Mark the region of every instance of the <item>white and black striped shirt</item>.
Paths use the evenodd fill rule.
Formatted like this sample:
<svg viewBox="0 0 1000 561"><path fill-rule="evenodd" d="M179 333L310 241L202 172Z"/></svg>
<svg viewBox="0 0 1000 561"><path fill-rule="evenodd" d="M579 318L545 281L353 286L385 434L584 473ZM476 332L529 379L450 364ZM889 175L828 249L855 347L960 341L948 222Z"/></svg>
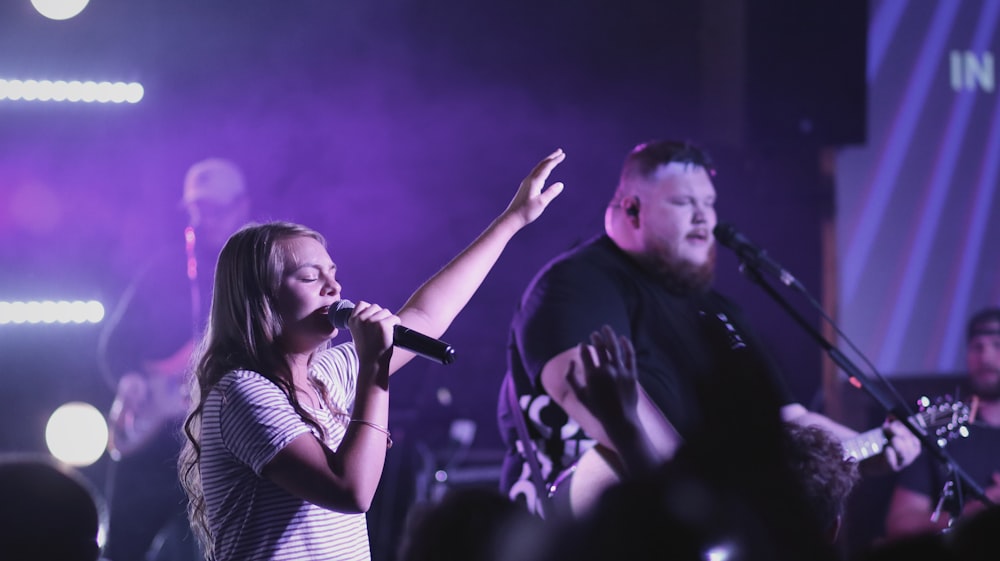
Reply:
<svg viewBox="0 0 1000 561"><path fill-rule="evenodd" d="M234 371L225 375L210 393L205 405L201 436L202 450L200 466L209 524L215 539L215 561L371 560L365 514L346 514L329 511L290 494L262 476L261 470L285 446L297 437L312 430L294 410L285 394L273 383L253 371ZM332 410L350 413L354 404L359 361L353 343L346 343L318 353L310 367L310 374L328 390ZM326 444L335 451L345 435L345 420L325 409L312 412L327 432Z"/></svg>

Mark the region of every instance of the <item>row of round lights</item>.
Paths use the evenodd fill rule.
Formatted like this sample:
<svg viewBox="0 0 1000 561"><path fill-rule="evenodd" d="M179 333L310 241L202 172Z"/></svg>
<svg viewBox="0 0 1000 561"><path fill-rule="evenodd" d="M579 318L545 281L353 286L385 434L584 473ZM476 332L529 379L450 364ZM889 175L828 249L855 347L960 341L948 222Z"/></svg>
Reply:
<svg viewBox="0 0 1000 561"><path fill-rule="evenodd" d="M144 88L140 83L79 81L0 79L0 99L34 101L82 102L113 103L137 103L144 97Z"/></svg>
<svg viewBox="0 0 1000 561"><path fill-rule="evenodd" d="M97 301L44 301L10 302L0 301L0 325L9 324L36 324L40 323L49 324L57 323L66 324L98 323L103 320L105 313L104 305Z"/></svg>

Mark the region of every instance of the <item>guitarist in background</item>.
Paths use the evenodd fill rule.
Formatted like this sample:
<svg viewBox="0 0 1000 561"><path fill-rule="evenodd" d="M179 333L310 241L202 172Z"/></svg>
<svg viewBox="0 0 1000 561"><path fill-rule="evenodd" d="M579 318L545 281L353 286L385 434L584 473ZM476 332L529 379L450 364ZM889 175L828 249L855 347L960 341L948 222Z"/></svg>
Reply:
<svg viewBox="0 0 1000 561"><path fill-rule="evenodd" d="M716 225L714 171L709 157L699 148L684 142L656 141L638 145L626 158L617 188L605 212L605 233L552 260L531 282L513 319L508 349L509 380L515 388L517 410L501 395L497 417L508 449L500 482L511 498L538 512L544 491L535 481L525 454L537 449L540 477L547 485L597 442L610 462L626 469L604 425L580 402L566 374L571 371L576 385L585 385L578 344L603 324L634 344L639 386L635 412L645 437L660 463L673 457L681 442L700 431L711 418L699 397L699 388L725 385L730 358L719 347L736 352L763 384L783 388L781 377L735 305L712 288L716 249L713 230ZM794 402L782 388L779 408L782 421L821 427L844 441L858 433ZM880 460L896 471L919 455L919 442L898 420L884 425L890 442ZM524 415L531 444L519 440L515 415Z"/></svg>
<svg viewBox="0 0 1000 561"><path fill-rule="evenodd" d="M99 356L104 375L115 388L115 398L108 416L110 432L109 451L114 462L109 482L110 521L105 557L111 561L186 561L199 559L197 547L188 527L184 495L177 477L177 456L181 447L180 428L189 406L185 377L193 347L207 318L215 260L225 240L248 220L249 206L241 170L229 160L210 158L190 166L185 178L182 203L187 215L187 227L137 271L100 335Z"/></svg>
<svg viewBox="0 0 1000 561"><path fill-rule="evenodd" d="M967 345L966 362L968 373L968 386L972 394L972 420L968 437L950 442L946 450L993 502L1000 502L1000 308L992 307L981 310L972 316L967 325ZM891 539L937 532L951 526L952 513L957 511L957 494L941 499L946 485L953 490L955 484L945 469L929 454L920 461L915 463L901 473L889 505L886 521L886 536ZM966 495L960 513L964 517L977 513L985 508L982 503Z"/></svg>

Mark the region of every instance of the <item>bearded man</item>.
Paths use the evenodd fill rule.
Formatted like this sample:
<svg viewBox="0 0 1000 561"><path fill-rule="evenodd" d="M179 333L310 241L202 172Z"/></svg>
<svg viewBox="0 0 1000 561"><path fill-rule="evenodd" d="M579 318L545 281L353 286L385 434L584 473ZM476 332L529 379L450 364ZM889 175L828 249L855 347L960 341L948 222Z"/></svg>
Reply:
<svg viewBox="0 0 1000 561"><path fill-rule="evenodd" d="M553 485L587 450L596 449L618 479L647 465L670 460L683 442L701 431L720 412L706 403L713 390L726 387L730 376L752 376L763 387L774 388L773 414L785 422L819 426L843 441L858 433L793 401L775 366L735 304L712 288L715 266L716 195L713 164L703 150L687 142L653 141L638 145L625 159L620 179L605 212L605 233L553 259L531 282L512 321L508 349L508 369L498 404L498 423L508 448L500 484L510 497L537 513L547 501ZM639 391L601 392L599 397L614 400L619 395L629 396L617 407L594 409L588 396L582 352L596 353L595 347L579 345L604 326L631 341L634 348ZM919 454L919 441L898 422L886 423L888 445L880 460L896 470L909 463ZM573 503L577 503L576 490L588 488L581 473L585 464L579 464L574 475ZM637 430L620 430L622 417L636 420ZM599 492L607 478L591 487Z"/></svg>
<svg viewBox="0 0 1000 561"><path fill-rule="evenodd" d="M947 452L983 490L987 497L995 503L1000 502L1000 308L991 307L980 310L969 319L966 331L967 344L966 361L973 414L968 437L954 440L948 443ZM927 533L935 533L952 525L959 514L964 517L978 513L984 509L983 503L968 496L966 491L950 488L950 493L943 493L945 487L956 485L946 468L929 455L901 472L891 499L885 524L887 537L893 539Z"/></svg>

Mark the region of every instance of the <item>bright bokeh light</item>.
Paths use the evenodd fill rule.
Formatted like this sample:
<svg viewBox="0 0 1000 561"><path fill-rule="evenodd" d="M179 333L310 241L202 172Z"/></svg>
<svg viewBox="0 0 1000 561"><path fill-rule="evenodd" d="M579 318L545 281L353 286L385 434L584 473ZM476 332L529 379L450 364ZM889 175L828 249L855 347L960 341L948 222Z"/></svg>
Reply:
<svg viewBox="0 0 1000 561"><path fill-rule="evenodd" d="M73 466L84 467L93 463L101 457L108 443L108 427L104 417L94 406L83 402L70 402L59 407L50 417L45 430L46 443L50 453L58 459Z"/></svg>
<svg viewBox="0 0 1000 561"><path fill-rule="evenodd" d="M31 0L31 3L40 14L50 19L57 20L63 20L71 18L79 14L88 4L90 0Z"/></svg>
<svg viewBox="0 0 1000 561"><path fill-rule="evenodd" d="M50 324L54 323L67 324L98 323L103 320L105 313L104 305L97 301L16 301L12 302L0 301L0 325L9 324L36 324L41 323Z"/></svg>
<svg viewBox="0 0 1000 561"><path fill-rule="evenodd" d="M729 543L722 543L708 548L704 553L703 557L704 561L728 561L734 558L733 556L735 549L733 545Z"/></svg>
<svg viewBox="0 0 1000 561"><path fill-rule="evenodd" d="M134 82L81 81L0 79L0 100L26 101L106 103L137 103L144 97L144 88L140 83Z"/></svg>

